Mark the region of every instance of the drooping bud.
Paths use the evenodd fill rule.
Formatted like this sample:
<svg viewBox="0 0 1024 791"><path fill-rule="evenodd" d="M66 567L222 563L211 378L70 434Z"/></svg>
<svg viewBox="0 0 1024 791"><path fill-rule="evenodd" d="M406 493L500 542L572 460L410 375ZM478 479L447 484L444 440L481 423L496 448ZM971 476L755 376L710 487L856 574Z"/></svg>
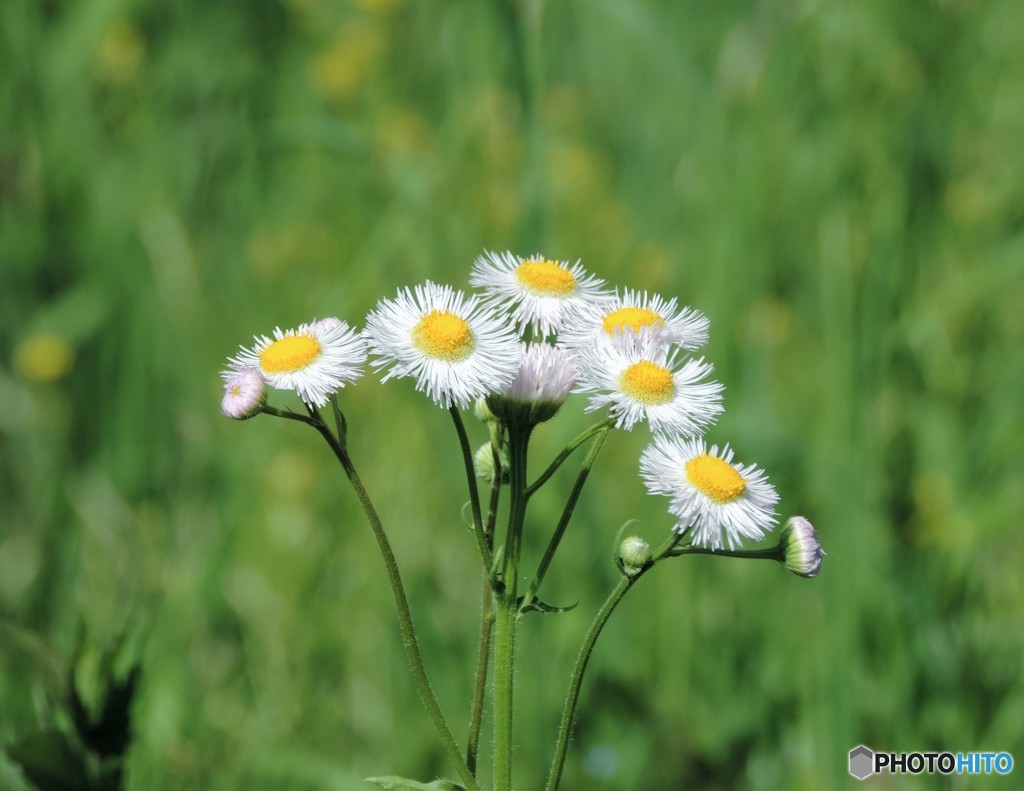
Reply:
<svg viewBox="0 0 1024 791"><path fill-rule="evenodd" d="M784 554L783 562L787 569L800 576L810 578L816 577L821 569L823 553L816 531L810 521L801 516L795 516L788 519L780 534L780 546Z"/></svg>
<svg viewBox="0 0 1024 791"><path fill-rule="evenodd" d="M260 413L266 403L267 396L265 383L259 372L253 368L246 368L230 376L225 383L225 391L222 401L221 407L223 414L233 419L242 420L248 419Z"/></svg>

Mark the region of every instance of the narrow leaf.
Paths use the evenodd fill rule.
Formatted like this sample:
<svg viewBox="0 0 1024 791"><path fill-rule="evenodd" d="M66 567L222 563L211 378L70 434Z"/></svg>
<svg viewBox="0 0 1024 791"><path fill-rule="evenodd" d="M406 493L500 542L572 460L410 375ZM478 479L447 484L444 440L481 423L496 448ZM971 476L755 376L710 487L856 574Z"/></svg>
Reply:
<svg viewBox="0 0 1024 791"><path fill-rule="evenodd" d="M570 611L574 609L578 606L578 602L567 606L556 606L548 604L538 599L534 599L524 606L522 603L523 599L521 597L520 602L520 612L523 613L533 611L544 613L561 613Z"/></svg>
<svg viewBox="0 0 1024 791"><path fill-rule="evenodd" d="M395 776L366 778L366 781L389 791L465 791L464 787L445 779L438 779L430 783L424 783Z"/></svg>

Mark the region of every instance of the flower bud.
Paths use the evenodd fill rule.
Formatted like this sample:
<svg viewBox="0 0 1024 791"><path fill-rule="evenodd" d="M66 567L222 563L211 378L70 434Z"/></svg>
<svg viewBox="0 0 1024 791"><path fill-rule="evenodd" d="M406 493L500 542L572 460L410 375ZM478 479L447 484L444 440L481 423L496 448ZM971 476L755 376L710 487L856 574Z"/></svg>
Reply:
<svg viewBox="0 0 1024 791"><path fill-rule="evenodd" d="M649 544L641 538L634 536L629 536L622 541L619 548L619 556L624 573L631 577L639 573L642 569L651 559L651 550Z"/></svg>
<svg viewBox="0 0 1024 791"><path fill-rule="evenodd" d="M481 397L476 400L474 407L474 415L481 421L489 424L498 420L488 406L486 398Z"/></svg>
<svg viewBox="0 0 1024 791"><path fill-rule="evenodd" d="M331 316L312 322L310 329L317 333L323 332L325 333L343 326L345 324L339 318Z"/></svg>
<svg viewBox="0 0 1024 791"><path fill-rule="evenodd" d="M815 530L809 520L801 516L795 516L788 519L780 534L780 546L784 553L783 564L794 574L808 578L816 577L820 570L824 553Z"/></svg>
<svg viewBox="0 0 1024 791"><path fill-rule="evenodd" d="M493 485L495 474L495 469L493 452L491 443L485 443L474 453L474 468L477 475L488 483ZM510 479L510 468L508 458L504 450L499 450L499 461L501 466L500 477L500 483L507 484Z"/></svg>
<svg viewBox="0 0 1024 791"><path fill-rule="evenodd" d="M265 382L257 370L253 368L246 368L230 376L225 383L225 393L222 400L221 409L226 416L238 420L248 419L260 413L265 405L267 398Z"/></svg>
<svg viewBox="0 0 1024 791"><path fill-rule="evenodd" d="M545 343L522 344L522 354L519 370L509 385L500 392L487 397L487 405L492 413L508 425L534 425L548 420L556 414L575 383L577 374L574 355L563 348Z"/></svg>

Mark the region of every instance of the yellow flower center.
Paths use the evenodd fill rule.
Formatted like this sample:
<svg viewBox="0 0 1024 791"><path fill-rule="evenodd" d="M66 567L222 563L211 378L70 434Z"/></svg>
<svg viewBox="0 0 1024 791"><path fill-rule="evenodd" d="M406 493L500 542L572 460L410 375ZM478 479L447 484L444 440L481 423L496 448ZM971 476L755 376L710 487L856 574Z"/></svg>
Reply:
<svg viewBox="0 0 1024 791"><path fill-rule="evenodd" d="M727 503L737 499L745 492L746 482L739 472L725 460L709 455L702 455L689 460L685 466L686 475L690 482L710 498L719 503Z"/></svg>
<svg viewBox="0 0 1024 791"><path fill-rule="evenodd" d="M515 270L516 276L520 282L529 290L541 296L565 296L574 292L577 287L577 280L571 271L556 261L542 260L524 260Z"/></svg>
<svg viewBox="0 0 1024 791"><path fill-rule="evenodd" d="M675 393L675 387L671 370L646 360L634 364L625 369L620 376L619 384L622 391L626 394L643 403L652 405L661 404L671 400Z"/></svg>
<svg viewBox="0 0 1024 791"><path fill-rule="evenodd" d="M303 370L320 356L322 348L317 339L309 335L288 335L270 344L260 355L260 365L264 372L271 374L292 373Z"/></svg>
<svg viewBox="0 0 1024 791"><path fill-rule="evenodd" d="M607 314L603 319L603 328L610 335L614 335L615 331L628 328L635 332L639 332L642 327L652 327L661 325L664 320L656 313L646 308L632 307L623 307Z"/></svg>
<svg viewBox="0 0 1024 791"><path fill-rule="evenodd" d="M429 356L450 362L454 362L464 359L473 351L474 345L473 335L467 322L459 316L449 311L434 310L422 317L413 330L413 341L419 349Z"/></svg>
<svg viewBox="0 0 1024 791"><path fill-rule="evenodd" d="M232 397L236 397L240 396L241 392L241 385L236 385L231 389L230 394Z"/></svg>

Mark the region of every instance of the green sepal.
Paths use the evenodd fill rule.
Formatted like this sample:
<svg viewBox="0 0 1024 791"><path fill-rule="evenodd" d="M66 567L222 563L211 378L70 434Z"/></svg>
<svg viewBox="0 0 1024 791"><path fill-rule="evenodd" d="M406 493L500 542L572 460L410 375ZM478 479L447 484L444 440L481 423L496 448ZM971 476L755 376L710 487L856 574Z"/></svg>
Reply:
<svg viewBox="0 0 1024 791"><path fill-rule="evenodd" d="M494 553L489 574L491 587L499 596L503 595L505 588L504 582L501 577L504 557L504 546L500 546Z"/></svg>
<svg viewBox="0 0 1024 791"><path fill-rule="evenodd" d="M338 404L337 398L337 394L332 394L330 401L331 401L332 410L336 425L338 445L344 450L347 445L347 422Z"/></svg>
<svg viewBox="0 0 1024 791"><path fill-rule="evenodd" d="M388 791L466 791L463 786L445 779L438 779L430 783L424 783L395 776L365 778L367 782L372 783Z"/></svg>
<svg viewBox="0 0 1024 791"><path fill-rule="evenodd" d="M578 602L572 604L567 606L557 606L548 604L534 597L529 603L524 603L526 597L520 597L517 603L520 613L524 613L534 611L544 613L561 613L568 612L574 609L578 606Z"/></svg>

